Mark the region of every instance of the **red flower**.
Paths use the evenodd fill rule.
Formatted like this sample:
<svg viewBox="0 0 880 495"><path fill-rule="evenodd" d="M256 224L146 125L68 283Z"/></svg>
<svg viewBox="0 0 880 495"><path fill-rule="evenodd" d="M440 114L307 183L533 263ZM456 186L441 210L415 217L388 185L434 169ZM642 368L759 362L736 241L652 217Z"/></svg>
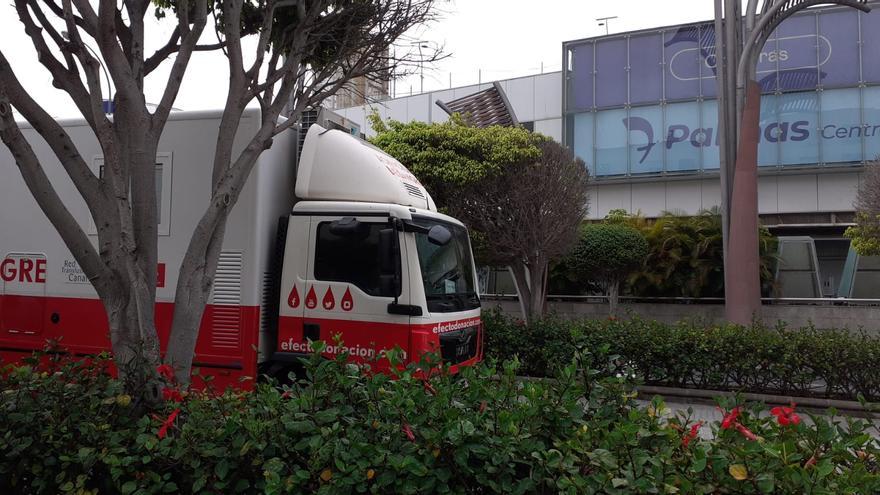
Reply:
<svg viewBox="0 0 880 495"><path fill-rule="evenodd" d="M292 397L292 394L290 390L283 392L281 396L282 399L288 399Z"/></svg>
<svg viewBox="0 0 880 495"><path fill-rule="evenodd" d="M753 441L757 441L758 437L746 427L740 423L736 423L735 426L738 431L747 439Z"/></svg>
<svg viewBox="0 0 880 495"><path fill-rule="evenodd" d="M179 390L175 388L165 387L162 391L163 399L167 401L167 400L171 400L178 403L183 401L183 397Z"/></svg>
<svg viewBox="0 0 880 495"><path fill-rule="evenodd" d="M158 437L161 439L165 437L167 433L168 428L171 427L174 421L180 412L179 408L173 411L165 420L160 428L158 432Z"/></svg>
<svg viewBox="0 0 880 495"><path fill-rule="evenodd" d="M722 421L721 426L722 429L728 429L737 425L738 423L737 419L739 415L740 411L740 407L734 407L730 412L725 414Z"/></svg>
<svg viewBox="0 0 880 495"><path fill-rule="evenodd" d="M414 442L415 442L415 436L410 426L407 422L403 422L402 429L406 436L409 441Z"/></svg>
<svg viewBox="0 0 880 495"><path fill-rule="evenodd" d="M687 448L690 442L694 440L697 436L700 428L704 422L700 421L693 425L690 429L689 433L683 437L682 442L683 447Z"/></svg>
<svg viewBox="0 0 880 495"><path fill-rule="evenodd" d="M777 406L771 409L770 413L776 417L778 422L781 426L796 425L800 423L801 419L794 411L795 404L793 402L790 407Z"/></svg>
<svg viewBox="0 0 880 495"><path fill-rule="evenodd" d="M168 364L163 364L158 366L157 367L157 372L169 382L174 382L174 372L172 366Z"/></svg>
<svg viewBox="0 0 880 495"><path fill-rule="evenodd" d="M486 411L487 407L487 402L485 401L481 401L479 408L479 412L482 413L483 413Z"/></svg>

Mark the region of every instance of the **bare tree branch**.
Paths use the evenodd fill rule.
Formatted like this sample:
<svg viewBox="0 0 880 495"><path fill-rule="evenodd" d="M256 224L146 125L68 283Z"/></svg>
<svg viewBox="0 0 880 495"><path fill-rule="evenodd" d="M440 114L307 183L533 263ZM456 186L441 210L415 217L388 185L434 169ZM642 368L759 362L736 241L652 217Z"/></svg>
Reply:
<svg viewBox="0 0 880 495"><path fill-rule="evenodd" d="M75 54L85 70L87 84L89 92L89 104L93 119L96 123L100 123L104 134L109 132L110 125L104 116L99 70L100 62L93 57L85 47L75 23L70 0L62 0L62 5L70 39L68 46Z"/></svg>
<svg viewBox="0 0 880 495"><path fill-rule="evenodd" d="M71 67L64 66L54 55L42 35L42 30L33 19L28 8L29 0L15 0L15 6L20 20L24 25L26 34L30 37L38 55L38 60L51 74L54 86L67 92L78 109L95 132L97 133L102 129L106 130L109 125L103 115L97 119L92 110L92 97L82 83L74 63ZM69 63L73 62L68 58Z"/></svg>
<svg viewBox="0 0 880 495"><path fill-rule="evenodd" d="M88 23L81 16L76 16L75 19L76 25L79 27L91 37L95 36L96 25ZM63 19L64 15L62 7L56 2L53 0L43 0L43 2L49 9L49 10L59 18Z"/></svg>
<svg viewBox="0 0 880 495"><path fill-rule="evenodd" d="M98 29L96 39L102 56L120 99L119 104L124 105L130 105L143 104L144 97L139 82L143 80L133 72L127 56L123 51L118 41L118 32L116 26L116 17L117 9L115 0L100 0L98 8ZM143 22L142 19L132 18L131 23Z"/></svg>
<svg viewBox="0 0 880 495"><path fill-rule="evenodd" d="M37 132L44 138L58 158L70 178L92 212L99 211L107 206L106 198L101 188L100 183L81 156L66 131L34 100L17 79L4 54L0 51L0 83L3 87L5 96L12 104L34 127ZM98 226L98 218L94 219Z"/></svg>

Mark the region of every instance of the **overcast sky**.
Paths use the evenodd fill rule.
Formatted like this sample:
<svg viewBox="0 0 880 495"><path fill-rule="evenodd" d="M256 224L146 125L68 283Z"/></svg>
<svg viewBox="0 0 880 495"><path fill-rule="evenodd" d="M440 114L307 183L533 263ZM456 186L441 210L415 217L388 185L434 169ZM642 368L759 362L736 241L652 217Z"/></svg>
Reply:
<svg viewBox="0 0 880 495"><path fill-rule="evenodd" d="M434 46L441 46L448 57L432 66L425 66L424 91L450 87L450 79L453 87L476 83L480 77L483 82L537 73L559 70L561 65L561 42L605 34L606 27L598 25L596 18L614 16L609 25L611 33L711 19L713 15L713 2L705 0L544 0L537 2L522 0L437 0L444 16L441 21L413 32L401 44L401 50L409 48L413 40L422 40ZM21 79L55 117L76 116L76 111L65 95L52 87L48 74L37 61L34 50L9 2L0 3L0 46ZM193 58L175 106L185 110L221 108L225 95L224 60L221 54L196 53ZM172 22L151 20L148 30L147 50L162 46L173 27ZM158 101L168 72L159 70L146 83L147 101ZM421 84L419 73L395 82L397 95L419 92ZM206 29L203 43L215 41L213 29Z"/></svg>

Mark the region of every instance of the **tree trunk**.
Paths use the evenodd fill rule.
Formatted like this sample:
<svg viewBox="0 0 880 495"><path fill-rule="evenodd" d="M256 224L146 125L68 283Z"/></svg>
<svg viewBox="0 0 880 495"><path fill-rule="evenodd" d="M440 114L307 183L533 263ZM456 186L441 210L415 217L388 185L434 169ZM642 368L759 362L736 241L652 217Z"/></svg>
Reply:
<svg viewBox="0 0 880 495"><path fill-rule="evenodd" d="M619 295L619 289L620 283L618 279L613 279L609 282L608 289L609 311L609 317L617 317L617 311Z"/></svg>
<svg viewBox="0 0 880 495"><path fill-rule="evenodd" d="M540 319L544 314L546 295L546 278L548 266L547 262L540 258L529 264L530 292L531 300L530 304L531 308L530 319Z"/></svg>
<svg viewBox="0 0 880 495"><path fill-rule="evenodd" d="M523 264L511 264L508 268L513 278L517 292L517 296L523 320L528 324L530 320L531 310L530 306L531 298L528 281L527 273Z"/></svg>
<svg viewBox="0 0 880 495"><path fill-rule="evenodd" d="M190 383L193 358L202 318L209 299L225 233L225 223L226 215L224 214L220 223L211 234L201 235L201 228L196 230L180 268L180 276L177 284L171 333L166 354L166 361L173 367L177 382L185 386Z"/></svg>
<svg viewBox="0 0 880 495"><path fill-rule="evenodd" d="M548 262L540 258L532 262L515 264L508 267L512 275L516 286L520 307L524 321L528 323L543 316L546 297Z"/></svg>
<svg viewBox="0 0 880 495"><path fill-rule="evenodd" d="M143 284L143 280L133 283L123 275L118 279L95 285L107 313L113 357L118 371L118 378L123 382L125 390L139 402L151 406L158 404L160 399L156 368L160 361L158 337L154 326L145 327L144 309L148 308L151 316L155 303L148 291L133 289L137 286ZM152 321L151 317L145 320Z"/></svg>

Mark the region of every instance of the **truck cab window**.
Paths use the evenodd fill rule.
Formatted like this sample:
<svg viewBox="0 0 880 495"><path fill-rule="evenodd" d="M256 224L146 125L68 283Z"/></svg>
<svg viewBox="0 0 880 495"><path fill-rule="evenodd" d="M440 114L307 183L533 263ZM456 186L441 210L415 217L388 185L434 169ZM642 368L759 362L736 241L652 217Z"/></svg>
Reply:
<svg viewBox="0 0 880 495"><path fill-rule="evenodd" d="M467 231L459 225L419 217L414 219L416 223L426 228L441 223L452 233L452 239L446 244L441 246L431 243L426 234L416 233L416 244L428 310L433 313L451 312L475 309L480 307L474 281L474 265L471 254Z"/></svg>
<svg viewBox="0 0 880 495"><path fill-rule="evenodd" d="M383 294L380 282L380 272L379 231L387 227L387 223L368 223L366 228L354 235L336 235L330 231L331 222L323 222L318 225L314 267L315 280L351 283L369 295L384 297L393 297L393 294Z"/></svg>

